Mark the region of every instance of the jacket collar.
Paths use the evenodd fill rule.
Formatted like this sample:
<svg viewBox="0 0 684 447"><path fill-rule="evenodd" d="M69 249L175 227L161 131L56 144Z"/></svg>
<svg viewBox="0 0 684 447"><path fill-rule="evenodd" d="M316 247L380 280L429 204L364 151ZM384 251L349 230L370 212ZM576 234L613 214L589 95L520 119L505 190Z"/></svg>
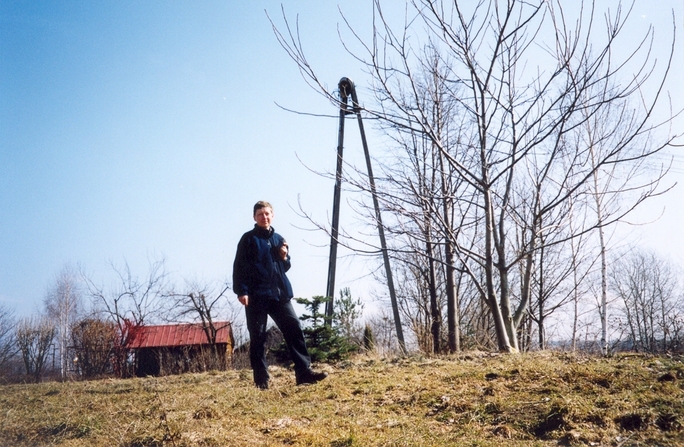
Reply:
<svg viewBox="0 0 684 447"><path fill-rule="evenodd" d="M254 227L254 231L257 236L264 238L269 238L273 235L274 231L274 227L269 227L269 229L267 230L255 224Z"/></svg>

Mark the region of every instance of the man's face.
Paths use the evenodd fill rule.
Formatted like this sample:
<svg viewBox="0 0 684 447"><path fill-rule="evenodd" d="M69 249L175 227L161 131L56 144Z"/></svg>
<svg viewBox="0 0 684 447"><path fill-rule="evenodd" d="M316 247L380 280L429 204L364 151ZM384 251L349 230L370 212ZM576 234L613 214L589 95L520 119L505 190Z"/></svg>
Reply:
<svg viewBox="0 0 684 447"><path fill-rule="evenodd" d="M271 207L264 207L259 209L258 209L254 215L254 219L257 225L261 228L269 230L274 216Z"/></svg>

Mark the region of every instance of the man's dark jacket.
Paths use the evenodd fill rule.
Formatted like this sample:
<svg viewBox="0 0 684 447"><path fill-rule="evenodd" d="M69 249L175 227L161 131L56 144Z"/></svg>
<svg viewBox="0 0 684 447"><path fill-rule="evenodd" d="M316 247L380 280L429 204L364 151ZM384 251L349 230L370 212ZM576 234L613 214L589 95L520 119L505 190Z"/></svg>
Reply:
<svg viewBox="0 0 684 447"><path fill-rule="evenodd" d="M285 241L283 237L276 233L272 227L268 230L255 225L254 229L244 234L239 241L233 268L233 290L238 296L247 295L251 297L267 297L287 301L293 297L292 287L285 273L289 270L291 266L289 253L287 259L283 261L279 254L280 248Z"/></svg>

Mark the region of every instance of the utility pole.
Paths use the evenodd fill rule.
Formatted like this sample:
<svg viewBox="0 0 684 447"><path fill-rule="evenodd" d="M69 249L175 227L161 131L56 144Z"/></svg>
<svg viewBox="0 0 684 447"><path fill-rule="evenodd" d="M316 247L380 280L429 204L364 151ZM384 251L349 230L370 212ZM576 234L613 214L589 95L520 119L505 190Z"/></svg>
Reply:
<svg viewBox="0 0 684 447"><path fill-rule="evenodd" d="M407 354L393 279L382 220L372 168L371 160L362 119L361 112L354 84L350 79L343 77L338 84L340 95L340 123L338 135L337 164L336 179L333 208L333 227L331 233L331 246L329 264L327 294L330 299L326 304L326 320L331 321L333 313L334 297L334 284L339 219L339 206L341 191L343 141L344 137L344 120L347 114L356 114L366 162L369 182L375 213L375 217L379 235L385 270L397 336L400 348L402 354ZM352 111L348 107L348 99L351 95L352 102Z"/></svg>

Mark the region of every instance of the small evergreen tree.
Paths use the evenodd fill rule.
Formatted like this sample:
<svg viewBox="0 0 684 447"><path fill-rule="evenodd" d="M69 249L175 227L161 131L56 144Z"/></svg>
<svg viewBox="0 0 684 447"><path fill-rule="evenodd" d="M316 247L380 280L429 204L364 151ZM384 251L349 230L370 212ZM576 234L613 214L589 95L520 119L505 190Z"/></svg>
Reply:
<svg viewBox="0 0 684 447"><path fill-rule="evenodd" d="M310 356L314 362L327 362L338 361L346 358L353 352L357 351L357 346L340 333L340 326L336 325L325 325L325 315L321 310L331 298L320 296L314 296L312 299L296 298L297 303L304 305L309 312L299 317L305 324L303 330Z"/></svg>
<svg viewBox="0 0 684 447"><path fill-rule="evenodd" d="M361 328L358 322L362 315L363 311L363 304L359 298L353 298L349 288L344 288L340 290L340 297L335 301L334 306L333 325L339 329L339 333L349 341L360 345Z"/></svg>
<svg viewBox="0 0 684 447"><path fill-rule="evenodd" d="M341 334L339 325L325 325L325 314L321 310L330 299L322 296L315 296L310 299L304 298L295 298L296 302L305 306L306 312L299 317L303 323L303 331L308 351L312 361L321 363L338 361L346 358L352 353L358 351L358 346ZM283 361L289 358L287 347L284 341L280 346L272 351L279 361Z"/></svg>

